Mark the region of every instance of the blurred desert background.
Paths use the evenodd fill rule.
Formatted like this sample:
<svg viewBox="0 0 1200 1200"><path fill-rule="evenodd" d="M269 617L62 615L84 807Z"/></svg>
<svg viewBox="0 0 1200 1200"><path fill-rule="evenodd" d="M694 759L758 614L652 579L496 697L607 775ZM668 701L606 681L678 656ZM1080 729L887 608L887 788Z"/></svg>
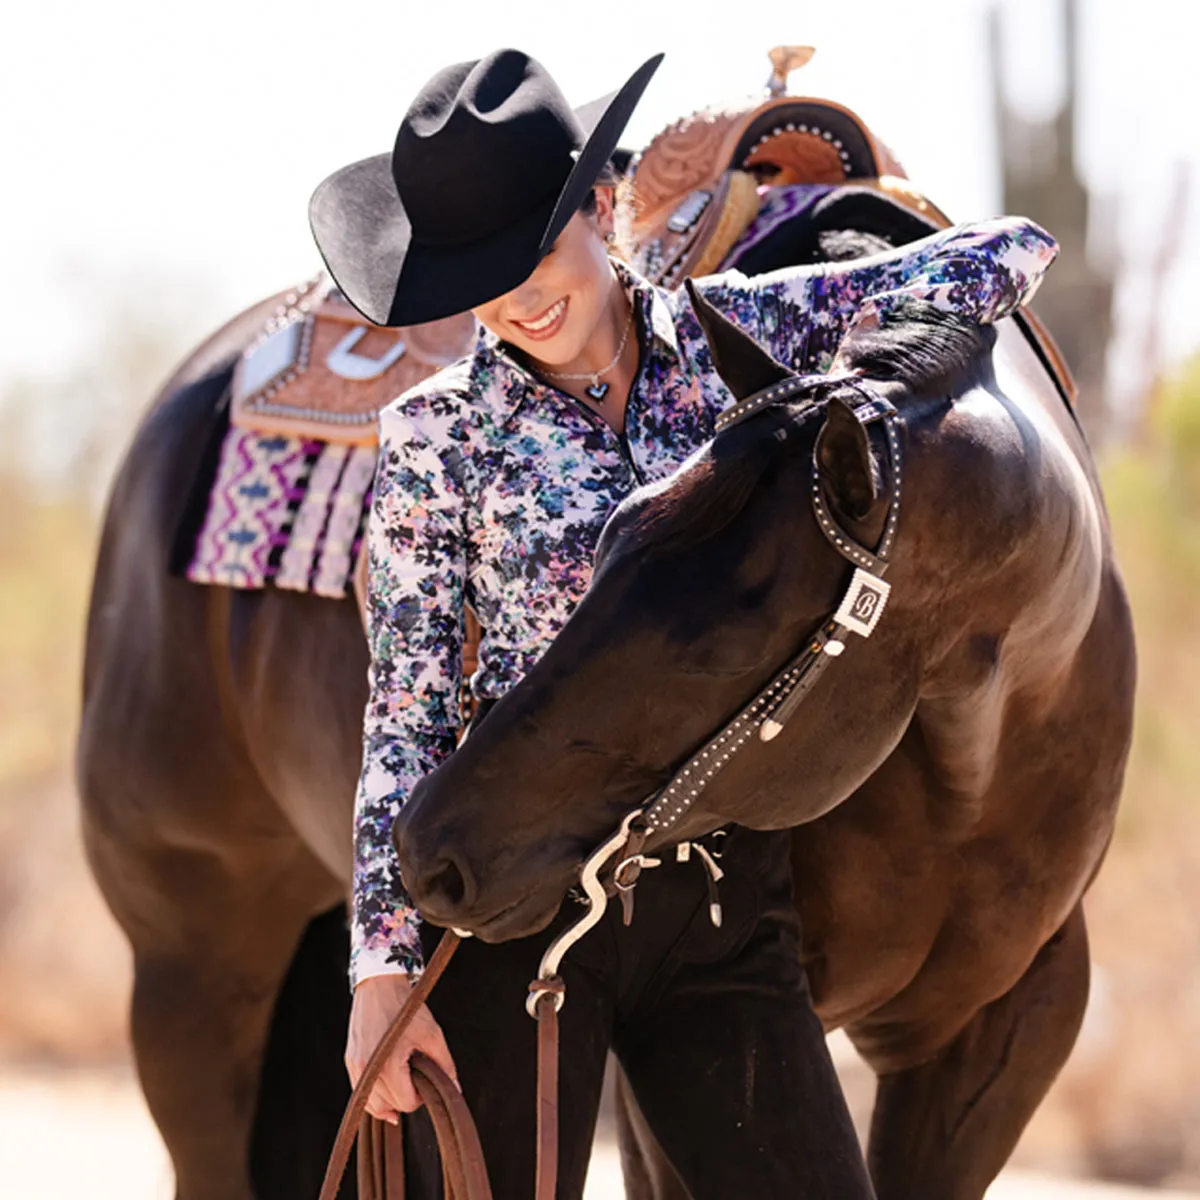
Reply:
<svg viewBox="0 0 1200 1200"><path fill-rule="evenodd" d="M213 3L202 19L124 0L104 12L55 2L3 17L0 117L7 280L0 306L0 1194L8 1200L82 1194L156 1200L171 1194L170 1169L140 1100L127 1058L128 949L90 882L79 841L71 761L79 700L82 627L106 486L142 408L177 359L237 309L314 273L318 262L303 225L307 192L330 168L387 145L409 96L436 67L511 42L538 54L579 102L608 88L648 52L665 47L669 59L629 134L634 145L683 112L761 87L771 44L812 41L819 57L791 88L849 103L895 148L915 182L958 220L1015 210L1040 220L1063 242L1063 255L1037 302L1080 378L1080 411L1102 466L1116 539L1135 612L1141 662L1136 734L1116 840L1088 901L1094 968L1092 999L1078 1047L992 1196L1076 1196L1073 1181L1092 1181L1087 1196L1124 1195L1123 1187L1200 1193L1200 364L1200 88L1192 58L1200 11L1194 0L934 0L918 5L856 4L853 31L833 13L765 3L757 15L653 3L591 33L570 15L548 30L534 5L457 5L454 21L398 5L365 30L316 5ZM846 1043L834 1043L856 1112L869 1109L870 1084ZM612 1158L605 1149L591 1194L613 1195Z"/></svg>

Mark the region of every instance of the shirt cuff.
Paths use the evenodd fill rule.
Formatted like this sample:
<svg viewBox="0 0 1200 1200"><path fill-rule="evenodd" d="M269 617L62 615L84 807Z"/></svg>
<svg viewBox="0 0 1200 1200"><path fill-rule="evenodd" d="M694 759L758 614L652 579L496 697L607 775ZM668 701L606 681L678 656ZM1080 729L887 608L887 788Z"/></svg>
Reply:
<svg viewBox="0 0 1200 1200"><path fill-rule="evenodd" d="M378 948L362 946L352 951L349 974L351 992L365 979L383 975L406 975L413 984L423 974L424 964L420 957L405 954L389 947Z"/></svg>

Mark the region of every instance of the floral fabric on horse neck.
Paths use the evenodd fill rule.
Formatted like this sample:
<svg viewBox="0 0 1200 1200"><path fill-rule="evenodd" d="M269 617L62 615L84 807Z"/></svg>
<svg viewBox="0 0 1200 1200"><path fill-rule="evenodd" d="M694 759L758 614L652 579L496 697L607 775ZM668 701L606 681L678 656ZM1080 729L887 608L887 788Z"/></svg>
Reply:
<svg viewBox="0 0 1200 1200"><path fill-rule="evenodd" d="M472 605L485 631L470 688L479 699L498 698L525 675L565 622L589 584L594 549L607 516L637 485L666 477L713 434L714 419L733 399L718 376L686 293L666 293L615 263L634 308L641 360L628 400L625 431L618 437L599 416L525 370L493 336L484 332L471 356L429 378L394 402L381 415L380 456L368 536L368 628L371 662L362 772L356 803L351 982L380 973L421 970L417 915L402 885L390 836L393 820L415 783L453 751L458 731L465 604ZM697 283L712 303L796 371L825 371L847 330L869 307L883 315L905 298L920 298L984 322L996 321L1029 299L1058 252L1056 244L1040 227L1021 219L1005 219L946 231L893 252L845 264L788 269L752 279L732 271Z"/></svg>

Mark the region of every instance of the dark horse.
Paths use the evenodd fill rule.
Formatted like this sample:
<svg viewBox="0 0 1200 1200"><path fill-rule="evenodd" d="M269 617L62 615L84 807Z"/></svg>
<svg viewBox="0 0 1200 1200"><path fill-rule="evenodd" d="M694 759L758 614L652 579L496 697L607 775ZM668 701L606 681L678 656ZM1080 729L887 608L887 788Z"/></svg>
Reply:
<svg viewBox="0 0 1200 1200"><path fill-rule="evenodd" d="M773 741L754 738L726 760L675 826L649 838L647 854L734 822L765 830L793 827L793 873L813 1001L826 1027L842 1027L880 1078L868 1156L877 1194L886 1200L982 1197L1073 1045L1088 995L1088 957L1081 899L1109 844L1130 735L1134 658L1129 615L1091 462L1069 412L1054 398L1048 404L1014 355L991 352L994 333L915 307L908 318L851 339L839 354L899 411L899 456L850 414L863 397L847 384L765 408L723 432L667 482L634 494L609 518L589 592L544 657L489 713L458 752L418 785L395 826L402 869L418 906L431 920L499 940L535 933L554 916L583 859L764 688L831 618L850 582L851 566L820 529L817 494L844 530L868 549L879 544L900 477L903 484L886 609L869 639L853 635ZM789 375L717 313L700 309L719 369L739 400Z"/></svg>
<svg viewBox="0 0 1200 1200"><path fill-rule="evenodd" d="M882 1078L871 1151L883 1196L980 1196L1071 1047L1086 997L1087 957L1079 900L1108 838L1128 738L1133 666L1129 623L1090 459L1071 418L1021 334L1007 321L978 385L953 402L889 383L909 427L907 491L893 575L894 601L871 645L853 647L773 747L753 750L714 791L704 821L806 822L796 833L798 897L807 936L808 969L827 1025L845 1024ZM272 301L240 316L189 359L150 408L119 471L108 506L89 615L78 767L85 836L95 876L134 949L133 1042L141 1084L174 1163L180 1200L313 1196L347 1090L340 1059L348 1009L343 901L351 874L351 808L359 764L367 655L355 604L271 589L253 592L194 586L167 571L168 558L236 356L266 322ZM723 440L670 491L623 513L609 536L597 592L536 678L577 657L605 598L626 618L592 672L607 740L618 742L624 721L645 722L627 748L647 785L758 683L834 593L836 568L801 504L806 429L782 444L761 436L788 418L779 412ZM570 869L627 797L571 789L570 845L558 842L551 889L537 887L530 926L556 907ZM488 716L459 771L479 762L536 695L536 680ZM463 802L479 809L478 844L510 845L478 788ZM565 684L551 734L565 755L579 695ZM529 743L514 732L509 753L519 766ZM427 821L436 803L430 791L413 818ZM621 662L645 648L620 689ZM545 811L560 811L568 793L554 792ZM783 263L809 253L791 244ZM512 877L523 888L529 860Z"/></svg>

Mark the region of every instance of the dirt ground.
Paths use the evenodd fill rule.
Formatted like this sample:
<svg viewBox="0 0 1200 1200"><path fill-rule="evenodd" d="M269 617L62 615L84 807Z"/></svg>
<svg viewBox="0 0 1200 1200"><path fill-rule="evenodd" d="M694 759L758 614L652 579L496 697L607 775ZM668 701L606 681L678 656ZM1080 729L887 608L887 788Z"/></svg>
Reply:
<svg viewBox="0 0 1200 1200"><path fill-rule="evenodd" d="M170 1165L132 1076L126 1071L62 1071L0 1073L0 1168L4 1200L73 1200L84 1195L90 1200L171 1200L172 1180ZM1136 1189L1067 1180L1015 1169L1006 1172L989 1192L989 1200L1198 1200L1200 1194ZM616 1149L610 1138L603 1137L597 1142L585 1200L619 1200L623 1195Z"/></svg>

